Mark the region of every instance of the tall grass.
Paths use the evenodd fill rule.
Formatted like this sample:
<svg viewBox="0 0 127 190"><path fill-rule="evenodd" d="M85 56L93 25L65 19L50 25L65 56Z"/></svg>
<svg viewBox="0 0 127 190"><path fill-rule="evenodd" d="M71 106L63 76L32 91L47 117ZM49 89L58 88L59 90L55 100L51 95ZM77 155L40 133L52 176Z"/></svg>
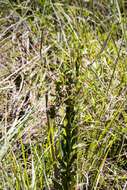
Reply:
<svg viewBox="0 0 127 190"><path fill-rule="evenodd" d="M127 82L126 39L126 2L122 1L56 1L47 0L29 1L9 1L0 2L1 15L0 22L1 26L0 31L0 42L1 46L0 53L0 148L0 189L33 189L68 190L79 189L94 190L101 189L105 190L112 189L125 190L127 187L127 164L126 160L127 150L127 132L126 128L127 120L127 108L126 98L127 90L126 86Z"/></svg>

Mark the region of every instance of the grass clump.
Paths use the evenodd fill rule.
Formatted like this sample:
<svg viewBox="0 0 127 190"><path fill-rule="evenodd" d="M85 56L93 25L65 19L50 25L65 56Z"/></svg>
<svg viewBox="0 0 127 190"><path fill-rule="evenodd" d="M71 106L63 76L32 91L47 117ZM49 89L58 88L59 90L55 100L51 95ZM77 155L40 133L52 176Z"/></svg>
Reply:
<svg viewBox="0 0 127 190"><path fill-rule="evenodd" d="M0 65L0 152L0 189L48 189L71 190L76 189L97 190L101 189L105 190L112 189L125 190L127 187L127 164L126 160L127 148L127 132L126 128L127 120L126 98L127 90L126 85L127 81L126 52L126 3L123 1L53 1L49 0L27 1L10 1L0 2L1 14L0 22L1 26L0 31L0 42L1 46Z"/></svg>

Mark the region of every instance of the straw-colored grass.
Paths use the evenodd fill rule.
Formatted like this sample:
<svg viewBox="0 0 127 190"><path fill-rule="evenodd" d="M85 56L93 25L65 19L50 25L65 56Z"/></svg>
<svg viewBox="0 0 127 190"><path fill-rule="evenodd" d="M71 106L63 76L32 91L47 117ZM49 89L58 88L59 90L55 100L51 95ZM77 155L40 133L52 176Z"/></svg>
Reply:
<svg viewBox="0 0 127 190"><path fill-rule="evenodd" d="M38 189L63 190L83 189L90 190L127 190L127 86L127 62L126 57L127 39L126 26L127 28L126 9L126 2L122 1L86 1L82 0L74 1L54 1L50 0L24 1L19 0L15 1L10 0L0 1L0 67L0 189L9 190L40 190Z"/></svg>

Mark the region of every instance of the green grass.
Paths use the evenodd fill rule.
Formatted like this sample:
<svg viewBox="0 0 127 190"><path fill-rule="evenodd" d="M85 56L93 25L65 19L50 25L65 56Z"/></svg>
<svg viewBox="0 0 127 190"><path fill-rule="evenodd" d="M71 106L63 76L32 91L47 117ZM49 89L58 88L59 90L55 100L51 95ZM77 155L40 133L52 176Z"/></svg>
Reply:
<svg viewBox="0 0 127 190"><path fill-rule="evenodd" d="M1 11L0 18L0 43L1 47L0 52L0 189L33 190L46 189L65 190L82 189L82 187L87 190L127 190L127 94L127 62L126 58L127 54L126 49L127 45L126 20L126 2L122 1L75 1L53 1L49 0L25 1L15 1L9 0L4 2L0 1L0 7Z"/></svg>

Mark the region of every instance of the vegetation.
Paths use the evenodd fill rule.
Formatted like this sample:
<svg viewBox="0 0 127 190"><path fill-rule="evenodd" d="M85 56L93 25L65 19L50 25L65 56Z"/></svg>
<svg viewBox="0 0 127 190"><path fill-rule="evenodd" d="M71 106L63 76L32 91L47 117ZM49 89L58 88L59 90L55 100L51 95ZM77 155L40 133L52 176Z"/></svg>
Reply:
<svg viewBox="0 0 127 190"><path fill-rule="evenodd" d="M127 58L127 34L126 1L119 0L93 0L86 1L84 0L31 0L6 0L0 2L0 82L0 189L11 190L45 190L79 190L83 189L88 190L127 190Z"/></svg>

